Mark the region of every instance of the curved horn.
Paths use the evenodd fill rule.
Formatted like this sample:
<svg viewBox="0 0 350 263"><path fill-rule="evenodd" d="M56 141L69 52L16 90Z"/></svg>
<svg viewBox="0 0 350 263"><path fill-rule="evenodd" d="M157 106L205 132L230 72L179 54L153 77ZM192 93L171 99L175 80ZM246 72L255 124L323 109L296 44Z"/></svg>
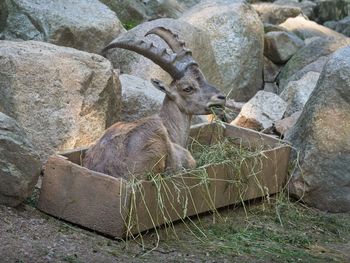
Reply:
<svg viewBox="0 0 350 263"><path fill-rule="evenodd" d="M179 40L178 35L172 32L168 29L163 27L156 27L147 32L145 35L146 36L153 34L157 35L163 39L169 46L173 51L173 52L178 54L185 50L185 49L191 52L191 51L185 48L185 42L181 40Z"/></svg>
<svg viewBox="0 0 350 263"><path fill-rule="evenodd" d="M142 40L135 41L133 40L127 40L123 40L113 41L103 49L101 53L105 54L107 50L114 48L121 48L133 51L148 58L158 65L164 70L170 74L174 79L178 79L182 77L184 73L184 70L182 70L182 65L176 62L177 54L169 54L166 49L159 49L152 44L154 43L148 43Z"/></svg>
<svg viewBox="0 0 350 263"><path fill-rule="evenodd" d="M187 66L194 64L198 65L194 59L193 59L191 50L186 48L185 46L185 42L181 40L179 40L178 35L174 33L170 30L166 28L162 27L156 27L147 32L145 35L146 36L153 34L154 34L162 38L168 45L172 50L173 52L177 54L177 58L175 58L179 61L183 60L183 62L187 61L188 65Z"/></svg>

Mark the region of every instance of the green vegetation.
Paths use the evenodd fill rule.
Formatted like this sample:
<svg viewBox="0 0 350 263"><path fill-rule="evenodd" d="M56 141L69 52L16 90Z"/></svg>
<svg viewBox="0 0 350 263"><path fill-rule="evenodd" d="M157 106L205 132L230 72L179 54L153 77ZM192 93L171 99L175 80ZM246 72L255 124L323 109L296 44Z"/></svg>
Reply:
<svg viewBox="0 0 350 263"><path fill-rule="evenodd" d="M335 215L323 213L307 208L300 204L291 202L281 193L276 199L268 204L256 206L251 209L249 209L243 222L237 222L236 218L228 217L219 223L208 226L202 230L206 235L206 239L203 245L210 249L212 253L216 253L234 256L245 254L257 259L262 259L280 262L322 262L326 259L330 261L336 260L339 255L324 255L327 250L327 243L350 242L350 224L349 215Z"/></svg>
<svg viewBox="0 0 350 263"><path fill-rule="evenodd" d="M127 20L129 21L126 21L122 23L125 29L128 30L129 30L135 27L139 24L137 21L131 20Z"/></svg>

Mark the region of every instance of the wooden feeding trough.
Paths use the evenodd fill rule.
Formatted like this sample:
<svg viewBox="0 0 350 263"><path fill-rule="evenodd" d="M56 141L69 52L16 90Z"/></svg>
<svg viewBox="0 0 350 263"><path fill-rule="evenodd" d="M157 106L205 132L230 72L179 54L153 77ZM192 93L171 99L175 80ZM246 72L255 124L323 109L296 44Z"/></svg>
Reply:
<svg viewBox="0 0 350 263"><path fill-rule="evenodd" d="M86 149L81 149L50 157L46 165L38 206L40 210L56 217L114 237L120 238L139 233L146 230L187 217L243 201L276 193L281 190L287 179L287 172L290 147L275 138L242 128L229 125L224 127L214 124L197 125L191 129L191 137L197 142L204 144L210 144L226 138L235 139L241 147L252 149L262 148L258 158L247 158L238 166L232 167L230 163L207 165L199 169L170 177L164 177L158 176L150 180L128 182L123 179L113 177L86 169L80 165Z"/></svg>

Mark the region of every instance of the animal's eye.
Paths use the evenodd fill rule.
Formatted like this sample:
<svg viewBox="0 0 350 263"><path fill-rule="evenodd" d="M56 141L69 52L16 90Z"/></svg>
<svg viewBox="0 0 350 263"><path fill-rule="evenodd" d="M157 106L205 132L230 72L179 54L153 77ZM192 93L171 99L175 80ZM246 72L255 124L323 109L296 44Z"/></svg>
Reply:
<svg viewBox="0 0 350 263"><path fill-rule="evenodd" d="M193 91L193 87L192 86L188 86L184 88L183 91L185 92L189 92Z"/></svg>

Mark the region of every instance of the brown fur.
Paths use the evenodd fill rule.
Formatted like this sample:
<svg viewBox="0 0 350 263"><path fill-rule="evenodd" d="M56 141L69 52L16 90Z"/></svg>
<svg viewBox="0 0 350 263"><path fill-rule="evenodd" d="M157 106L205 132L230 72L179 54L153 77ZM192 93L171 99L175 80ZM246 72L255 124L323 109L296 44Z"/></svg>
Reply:
<svg viewBox="0 0 350 263"><path fill-rule="evenodd" d="M170 172L176 171L182 167L191 168L195 168L195 162L189 152L180 146L175 144L170 141L167 130L164 126L160 117L156 115L154 116L142 119L133 123L124 123L120 122L115 124L106 130L105 134L87 151L86 156L83 161L83 166L87 167L92 170L107 174L116 177L121 177L128 180L134 176L140 179L148 172L160 173L166 170Z"/></svg>

